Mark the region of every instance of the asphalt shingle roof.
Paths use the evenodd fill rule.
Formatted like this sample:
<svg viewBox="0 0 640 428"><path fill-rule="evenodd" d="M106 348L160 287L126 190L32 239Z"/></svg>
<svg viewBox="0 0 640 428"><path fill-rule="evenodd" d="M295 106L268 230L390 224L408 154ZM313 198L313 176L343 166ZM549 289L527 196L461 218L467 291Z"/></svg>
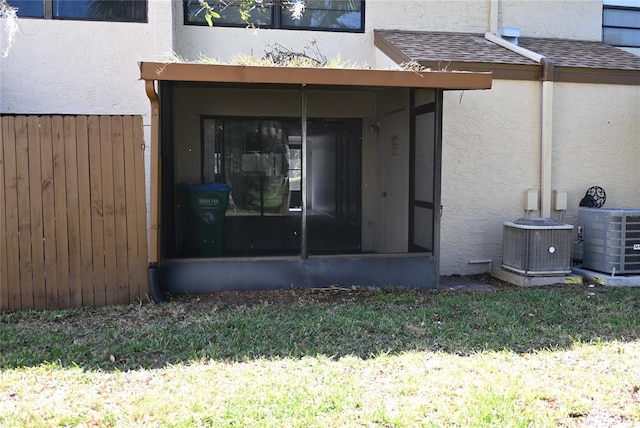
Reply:
<svg viewBox="0 0 640 428"><path fill-rule="evenodd" d="M601 69L630 70L636 70L640 71L640 57L631 53L597 41L589 41L558 39L532 38L524 37L519 39L519 45L527 49L538 53L553 60L554 66Z"/></svg>
<svg viewBox="0 0 640 428"><path fill-rule="evenodd" d="M496 63L530 65L538 65L535 61L526 58L505 48L490 42L484 38L484 34L464 33L396 31L380 30L377 33L408 57L415 61L420 62L446 61L455 62L484 63Z"/></svg>
<svg viewBox="0 0 640 428"><path fill-rule="evenodd" d="M377 30L376 34L381 37L408 58L420 62L448 61L462 63L477 63L523 65L536 65L537 63L485 39L484 34L444 32L428 32L389 30ZM597 41L520 37L519 46L551 59L556 67L564 67L619 70L640 70L640 56L636 55Z"/></svg>

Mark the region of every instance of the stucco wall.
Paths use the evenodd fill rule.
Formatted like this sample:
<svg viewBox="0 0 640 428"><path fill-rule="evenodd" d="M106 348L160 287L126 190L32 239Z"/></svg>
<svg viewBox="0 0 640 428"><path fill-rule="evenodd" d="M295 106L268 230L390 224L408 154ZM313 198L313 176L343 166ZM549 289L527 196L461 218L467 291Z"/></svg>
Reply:
<svg viewBox="0 0 640 428"><path fill-rule="evenodd" d="M540 83L495 80L492 89L487 91L444 92L443 130L442 198L443 212L441 220L441 274L467 274L486 272L489 264L469 264L470 261L500 259L502 248L502 222L514 220L524 215L524 191L531 188L539 188L540 114Z"/></svg>
<svg viewBox="0 0 640 428"><path fill-rule="evenodd" d="M499 8L499 22L502 27L517 27L521 29L521 36L555 38L560 38L601 41L602 35L602 0L565 1L549 0L501 0Z"/></svg>
<svg viewBox="0 0 640 428"><path fill-rule="evenodd" d="M23 18L19 20L20 29L8 56L0 60L0 112L6 113L51 114L148 114L149 103L144 90L144 84L140 81L137 61L157 59L160 55L172 49L171 9L166 2L153 2L149 3L149 23L125 23L35 19ZM5 20L0 20L0 31L4 31Z"/></svg>
<svg viewBox="0 0 640 428"><path fill-rule="evenodd" d="M593 185L599 185L605 189L607 196L605 207L612 208L640 208L640 122L640 86L571 84L567 83L555 83L554 95L553 161L552 172L552 184L554 188L560 188L568 191L568 209L562 220L576 224L578 213L578 204L588 188Z"/></svg>
<svg viewBox="0 0 640 428"><path fill-rule="evenodd" d="M485 272L490 264L469 264L470 261L492 260L494 267L500 266L502 257L502 223L524 216L524 192L528 189L540 189L540 134L541 84L537 82L520 82L495 80L491 91L449 92L444 95L443 154L441 257L441 274L470 274ZM568 210L562 213L552 208L552 217L570 224L577 223L579 201L590 186L599 184L607 193L606 208L640 208L640 149L640 87L634 86L555 83L553 105L552 190L568 191ZM530 215L541 215L538 210Z"/></svg>

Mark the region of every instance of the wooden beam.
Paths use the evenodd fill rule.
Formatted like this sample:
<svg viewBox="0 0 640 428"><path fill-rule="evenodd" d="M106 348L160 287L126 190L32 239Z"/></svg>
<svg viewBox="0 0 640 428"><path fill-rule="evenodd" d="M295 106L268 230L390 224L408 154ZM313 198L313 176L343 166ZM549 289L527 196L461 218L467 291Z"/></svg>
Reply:
<svg viewBox="0 0 640 428"><path fill-rule="evenodd" d="M452 89L491 89L492 72L440 71L421 71L354 69L287 67L243 66L209 64L140 62L141 78L145 80L197 82L272 84L306 85L311 86L394 87Z"/></svg>

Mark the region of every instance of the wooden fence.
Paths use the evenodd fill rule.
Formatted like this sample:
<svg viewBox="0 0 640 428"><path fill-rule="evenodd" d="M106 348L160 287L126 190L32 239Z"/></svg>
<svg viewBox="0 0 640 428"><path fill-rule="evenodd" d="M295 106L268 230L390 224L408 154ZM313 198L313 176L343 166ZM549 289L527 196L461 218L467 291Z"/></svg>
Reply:
<svg viewBox="0 0 640 428"><path fill-rule="evenodd" d="M2 116L0 139L0 309L44 309L107 305L134 302L147 295L147 245L144 178L143 126L141 116Z"/></svg>

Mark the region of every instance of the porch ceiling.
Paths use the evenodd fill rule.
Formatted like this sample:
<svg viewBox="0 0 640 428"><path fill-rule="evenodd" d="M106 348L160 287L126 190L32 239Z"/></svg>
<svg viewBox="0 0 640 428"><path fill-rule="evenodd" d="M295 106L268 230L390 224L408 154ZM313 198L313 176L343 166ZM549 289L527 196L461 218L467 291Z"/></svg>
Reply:
<svg viewBox="0 0 640 428"><path fill-rule="evenodd" d="M141 79L145 80L247 84L269 84L348 87L391 87L430 88L458 90L490 89L492 82L492 72L446 71L431 71L419 72L395 70L304 68L205 64L140 62Z"/></svg>

